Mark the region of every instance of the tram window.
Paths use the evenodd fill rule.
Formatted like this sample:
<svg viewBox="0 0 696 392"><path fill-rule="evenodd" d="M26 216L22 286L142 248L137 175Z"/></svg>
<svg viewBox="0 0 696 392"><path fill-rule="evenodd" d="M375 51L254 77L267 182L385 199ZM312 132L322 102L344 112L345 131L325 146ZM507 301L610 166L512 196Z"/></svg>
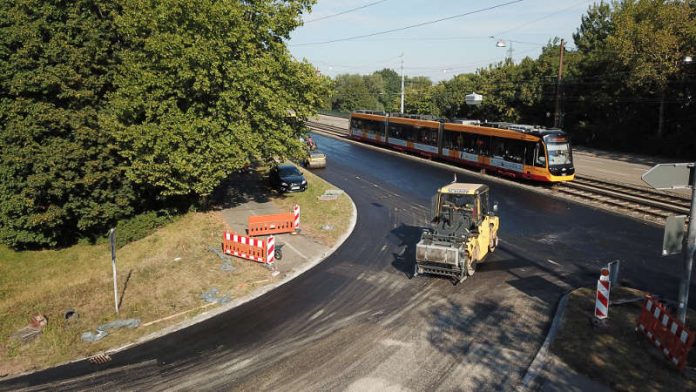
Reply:
<svg viewBox="0 0 696 392"><path fill-rule="evenodd" d="M505 155L505 139L500 138L496 137L493 137L491 143L491 148L492 154L493 156L504 157Z"/></svg>
<svg viewBox="0 0 696 392"><path fill-rule="evenodd" d="M524 147L524 142L516 140L511 140L509 139L505 141L505 160L517 163L523 163Z"/></svg>
<svg viewBox="0 0 696 392"><path fill-rule="evenodd" d="M461 149L461 143L458 142L461 140L461 133L449 131L443 131L443 147L450 149Z"/></svg>
<svg viewBox="0 0 696 392"><path fill-rule="evenodd" d="M481 135L477 135L476 141L477 149L479 155L491 155L489 154L490 148L490 139L492 139L488 136Z"/></svg>
<svg viewBox="0 0 696 392"><path fill-rule="evenodd" d="M421 143L431 145L437 145L437 130L430 128L422 128L421 127L418 141Z"/></svg>
<svg viewBox="0 0 696 392"><path fill-rule="evenodd" d="M355 128L360 129L362 129L362 125L360 120L358 119L352 118L351 121L351 129Z"/></svg>
<svg viewBox="0 0 696 392"><path fill-rule="evenodd" d="M405 136L403 130L403 126L400 124L391 124L390 122L389 127L389 137L400 139L405 139Z"/></svg>
<svg viewBox="0 0 696 392"><path fill-rule="evenodd" d="M534 166L541 167L546 167L546 159L544 145L540 142L536 144L535 149L535 157Z"/></svg>
<svg viewBox="0 0 696 392"><path fill-rule="evenodd" d="M524 164L532 166L534 161L535 145L537 145L533 142L525 142L524 144L525 148L524 155Z"/></svg>
<svg viewBox="0 0 696 392"><path fill-rule="evenodd" d="M402 125L403 132L405 136L405 139L412 142L416 142L418 137L418 133L419 131L413 127L406 125Z"/></svg>
<svg viewBox="0 0 696 392"><path fill-rule="evenodd" d="M467 152L469 153L478 154L477 141L477 134L465 133L463 135L463 145L462 149Z"/></svg>

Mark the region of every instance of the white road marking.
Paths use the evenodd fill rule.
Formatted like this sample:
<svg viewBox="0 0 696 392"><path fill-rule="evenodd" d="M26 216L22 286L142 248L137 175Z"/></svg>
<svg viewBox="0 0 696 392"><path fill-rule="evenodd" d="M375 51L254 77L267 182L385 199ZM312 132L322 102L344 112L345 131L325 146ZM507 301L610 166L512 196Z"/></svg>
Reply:
<svg viewBox="0 0 696 392"><path fill-rule="evenodd" d="M380 252L384 252L386 250L387 246L386 244L381 248Z"/></svg>
<svg viewBox="0 0 696 392"><path fill-rule="evenodd" d="M324 309L321 309L312 315L309 319L309 321L311 321L315 319L324 313Z"/></svg>
<svg viewBox="0 0 696 392"><path fill-rule="evenodd" d="M550 259L547 259L546 261L557 266L560 266L560 264Z"/></svg>

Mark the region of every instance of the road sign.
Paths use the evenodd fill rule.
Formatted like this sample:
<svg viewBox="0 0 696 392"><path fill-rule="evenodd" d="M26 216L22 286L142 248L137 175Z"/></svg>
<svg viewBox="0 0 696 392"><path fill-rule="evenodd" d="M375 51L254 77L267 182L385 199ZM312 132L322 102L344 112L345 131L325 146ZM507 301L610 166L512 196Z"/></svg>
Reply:
<svg viewBox="0 0 696 392"><path fill-rule="evenodd" d="M660 164L656 165L642 175L642 180L655 189L683 189L690 188L694 177L694 163L670 163L668 164Z"/></svg>
<svg viewBox="0 0 696 392"><path fill-rule="evenodd" d="M681 253L683 248L683 242L685 233L686 215L680 215L676 216L670 216L666 218L664 234L662 255L665 256L677 254Z"/></svg>

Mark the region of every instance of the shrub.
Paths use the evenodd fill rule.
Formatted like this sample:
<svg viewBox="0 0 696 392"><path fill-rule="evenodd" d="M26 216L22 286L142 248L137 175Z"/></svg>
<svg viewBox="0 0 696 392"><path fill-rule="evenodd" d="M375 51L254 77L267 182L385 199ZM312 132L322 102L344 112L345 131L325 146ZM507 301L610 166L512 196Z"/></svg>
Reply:
<svg viewBox="0 0 696 392"><path fill-rule="evenodd" d="M116 247L119 248L129 243L143 238L154 232L158 228L174 220L172 216L167 210L161 210L159 211L150 211L119 222L116 226Z"/></svg>

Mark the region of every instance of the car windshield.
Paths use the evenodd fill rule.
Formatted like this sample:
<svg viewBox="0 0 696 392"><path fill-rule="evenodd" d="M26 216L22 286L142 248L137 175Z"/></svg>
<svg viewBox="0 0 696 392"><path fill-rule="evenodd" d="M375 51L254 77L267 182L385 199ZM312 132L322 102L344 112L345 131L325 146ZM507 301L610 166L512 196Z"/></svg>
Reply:
<svg viewBox="0 0 696 392"><path fill-rule="evenodd" d="M549 159L549 165L565 165L572 164L572 162L569 144L567 143L548 143L547 148Z"/></svg>
<svg viewBox="0 0 696 392"><path fill-rule="evenodd" d="M288 167L280 167L279 169L279 173L282 177L283 176L300 175L301 174L296 167L290 166L286 166Z"/></svg>

